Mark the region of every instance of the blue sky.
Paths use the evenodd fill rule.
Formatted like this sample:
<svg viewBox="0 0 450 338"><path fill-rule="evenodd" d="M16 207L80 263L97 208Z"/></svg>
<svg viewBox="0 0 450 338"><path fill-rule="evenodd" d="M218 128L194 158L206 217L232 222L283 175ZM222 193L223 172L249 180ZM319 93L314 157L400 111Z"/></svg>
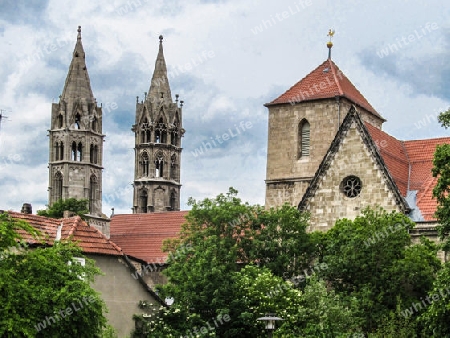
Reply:
<svg viewBox="0 0 450 338"><path fill-rule="evenodd" d="M181 175L182 185L181 203L184 210L188 198L212 197L232 186L238 189L242 198L252 203L264 204L267 139L267 109L262 105L277 97L325 60L328 52L326 46L328 28L336 29L332 58L353 83L387 121L382 128L399 139L417 139L449 135L436 121L437 113L448 108L450 100L450 67L448 63L450 38L450 4L444 1L400 0L388 2L351 0L343 1L314 0L238 1L114 0L107 3L93 0L65 1L17 1L7 0L0 3L0 107L8 118L3 121L0 130L0 209L20 210L23 202L32 203L34 211L44 208L47 202L48 172L48 145L47 130L50 124L51 103L61 94L76 40L77 26L81 25L87 65L95 98L104 106L103 128L106 138L104 146L103 211L109 215L111 206L118 213L131 213L134 152L134 136L130 129L134 121L136 95L142 98L148 90L157 52L159 35L164 34L164 50L173 96L177 93L184 102L184 129ZM200 154L198 149L215 137L234 130L241 125L252 126Z"/></svg>

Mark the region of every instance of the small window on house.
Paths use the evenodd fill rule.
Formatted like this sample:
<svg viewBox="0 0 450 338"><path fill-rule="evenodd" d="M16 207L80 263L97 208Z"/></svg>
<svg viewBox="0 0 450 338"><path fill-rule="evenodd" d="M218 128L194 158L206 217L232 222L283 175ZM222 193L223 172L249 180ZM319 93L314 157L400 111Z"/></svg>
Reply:
<svg viewBox="0 0 450 338"><path fill-rule="evenodd" d="M305 119L304 119L299 123L298 130L298 158L300 158L305 157L310 155L310 126L309 122Z"/></svg>
<svg viewBox="0 0 450 338"><path fill-rule="evenodd" d="M72 257L72 261L69 261L68 264L70 266L77 264L83 267L85 266L85 258L77 257ZM86 276L84 272L82 274L78 276L79 279L84 280Z"/></svg>
<svg viewBox="0 0 450 338"><path fill-rule="evenodd" d="M357 197L360 193L362 188L362 184L361 179L355 176L352 175L345 177L342 181L340 185L340 191L346 196L350 198L352 198Z"/></svg>

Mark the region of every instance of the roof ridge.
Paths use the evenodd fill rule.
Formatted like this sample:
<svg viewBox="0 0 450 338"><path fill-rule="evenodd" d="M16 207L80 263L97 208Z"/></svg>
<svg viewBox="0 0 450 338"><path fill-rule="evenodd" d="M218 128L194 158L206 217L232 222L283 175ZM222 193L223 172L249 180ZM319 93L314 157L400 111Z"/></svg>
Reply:
<svg viewBox="0 0 450 338"><path fill-rule="evenodd" d="M330 59L328 59L330 66L330 68L333 74L333 77L338 88L340 96L344 96L344 93L336 76L336 73L334 68L337 68L337 65ZM342 72L341 73L342 75Z"/></svg>

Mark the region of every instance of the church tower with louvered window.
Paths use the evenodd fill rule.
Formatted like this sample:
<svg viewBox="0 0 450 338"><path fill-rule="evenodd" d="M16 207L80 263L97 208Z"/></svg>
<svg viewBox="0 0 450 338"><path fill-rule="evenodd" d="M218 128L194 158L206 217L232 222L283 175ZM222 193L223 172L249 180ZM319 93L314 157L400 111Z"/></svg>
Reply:
<svg viewBox="0 0 450 338"><path fill-rule="evenodd" d="M145 94L144 100L140 102L138 96L136 103L136 118L132 130L135 134L135 159L133 205L133 213L145 213L169 211L180 211L180 188L181 138L185 132L182 126L182 111L183 101L179 101L179 96L175 94L175 102L173 102L167 74L167 70L162 47L163 36L159 36L159 49L151 82L149 92Z"/></svg>
<svg viewBox="0 0 450 338"><path fill-rule="evenodd" d="M49 206L61 199L75 198L89 200L89 213L94 216L101 216L102 210L102 159L104 135L102 133L102 108L98 106L92 92L85 61L85 54L81 40L81 27L78 27L78 35L72 59L63 90L58 103L52 103L51 126L49 133Z"/></svg>

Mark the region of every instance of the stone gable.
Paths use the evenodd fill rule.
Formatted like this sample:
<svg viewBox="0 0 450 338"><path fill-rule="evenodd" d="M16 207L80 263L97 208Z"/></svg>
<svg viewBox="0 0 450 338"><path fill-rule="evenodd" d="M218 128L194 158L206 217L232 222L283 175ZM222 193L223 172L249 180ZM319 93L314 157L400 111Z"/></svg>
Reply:
<svg viewBox="0 0 450 338"><path fill-rule="evenodd" d="M382 165L369 149L362 137L361 133L355 120L353 120L348 130L343 133L342 138L337 150L329 160L329 168L322 174L317 183L317 187L313 196L306 201L305 208L311 215L311 230L327 230L332 227L337 219L344 218L353 219L360 214L361 210L368 206L380 205L388 211L402 211L397 203L394 192L389 184ZM342 183L345 178L353 175L361 180L361 191L356 197L347 197L343 190Z"/></svg>

